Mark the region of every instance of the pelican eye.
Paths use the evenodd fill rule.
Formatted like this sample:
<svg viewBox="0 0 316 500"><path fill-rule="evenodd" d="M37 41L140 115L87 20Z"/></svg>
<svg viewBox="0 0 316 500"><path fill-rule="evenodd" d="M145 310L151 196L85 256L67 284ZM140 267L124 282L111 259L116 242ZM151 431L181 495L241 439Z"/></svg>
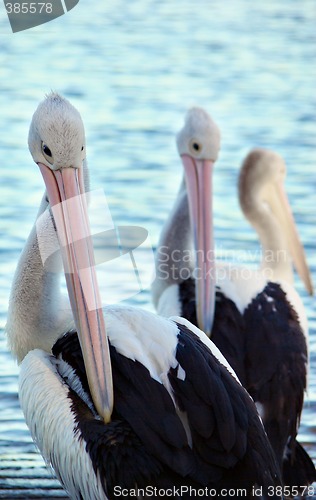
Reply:
<svg viewBox="0 0 316 500"><path fill-rule="evenodd" d="M81 151L83 151L84 150L84 146L82 146Z"/></svg>
<svg viewBox="0 0 316 500"><path fill-rule="evenodd" d="M53 159L51 150L49 148L46 144L42 142L42 147L41 147L43 155L44 155L47 160L47 162L48 160L51 164Z"/></svg>
<svg viewBox="0 0 316 500"><path fill-rule="evenodd" d="M192 139L190 146L191 152L195 154L199 154L202 150L202 144L197 141L198 140Z"/></svg>

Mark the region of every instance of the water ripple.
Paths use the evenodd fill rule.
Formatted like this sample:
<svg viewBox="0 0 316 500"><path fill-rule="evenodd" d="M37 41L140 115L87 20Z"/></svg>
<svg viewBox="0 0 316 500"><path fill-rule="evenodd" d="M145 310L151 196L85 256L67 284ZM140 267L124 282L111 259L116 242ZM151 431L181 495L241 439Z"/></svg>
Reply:
<svg viewBox="0 0 316 500"><path fill-rule="evenodd" d="M209 3L203 0L194 5L187 0L168 2L147 1L127 2L120 0L108 3L85 0L66 16L28 32L0 37L0 179L0 394L1 402L0 425L0 498L67 498L59 484L46 468L31 439L18 404L17 385L18 370L8 351L4 334L10 287L17 259L34 221L43 191L42 179L27 150L28 126L35 107L46 92L55 89L65 94L81 111L85 124L93 187L104 187L113 218L118 225L143 225L149 232L152 243L156 244L162 225L172 206L181 177L181 169L174 142L174 134L182 124L184 112L192 105L206 106L222 129L222 149L214 174L215 236L220 251L249 251L256 255L258 244L256 235L243 218L237 203L236 186L239 165L250 147L261 146L276 149L286 160L288 168L287 189L316 286L315 217L315 142L316 13L313 0L301 2L271 1L250 3L246 0L237 0L230 7L218 0ZM316 461L316 320L314 302L306 296L302 285L297 281L310 321L311 372L309 397L304 406L300 437ZM132 303L152 310L149 290L131 298ZM130 285L113 271L111 287L118 292L123 283L127 291Z"/></svg>

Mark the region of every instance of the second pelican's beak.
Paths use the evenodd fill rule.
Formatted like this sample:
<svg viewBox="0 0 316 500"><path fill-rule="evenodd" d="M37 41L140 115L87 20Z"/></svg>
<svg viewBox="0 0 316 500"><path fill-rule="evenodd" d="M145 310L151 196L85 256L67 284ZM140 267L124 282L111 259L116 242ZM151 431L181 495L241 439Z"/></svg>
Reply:
<svg viewBox="0 0 316 500"><path fill-rule="evenodd" d="M215 306L215 287L216 283L215 274L215 264L213 234L212 207L212 174L214 162L209 160L197 160L185 154L181 156L185 172L185 176L189 203L191 226L193 234L196 257L195 279L196 287L196 306L198 326L202 330L210 337L213 323Z"/></svg>
<svg viewBox="0 0 316 500"><path fill-rule="evenodd" d="M68 292L82 351L89 386L94 404L98 413L106 422L110 422L113 406L113 384L109 349L96 274L94 257L90 227L85 196L82 168L64 168L57 170L52 170L42 163L38 163L45 182L61 249Z"/></svg>

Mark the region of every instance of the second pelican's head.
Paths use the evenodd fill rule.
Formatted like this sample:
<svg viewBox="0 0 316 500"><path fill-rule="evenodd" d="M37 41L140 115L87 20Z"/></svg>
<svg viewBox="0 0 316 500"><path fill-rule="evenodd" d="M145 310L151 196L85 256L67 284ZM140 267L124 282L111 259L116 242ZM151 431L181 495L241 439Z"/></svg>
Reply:
<svg viewBox="0 0 316 500"><path fill-rule="evenodd" d="M196 289L196 308L198 325L206 334L210 335L213 323L215 303L215 264L213 234L212 199L212 176L214 164L218 157L220 146L220 132L218 127L207 113L201 108L195 107L188 111L183 127L177 136L177 148L183 164L189 203L190 214L196 257L195 277Z"/></svg>

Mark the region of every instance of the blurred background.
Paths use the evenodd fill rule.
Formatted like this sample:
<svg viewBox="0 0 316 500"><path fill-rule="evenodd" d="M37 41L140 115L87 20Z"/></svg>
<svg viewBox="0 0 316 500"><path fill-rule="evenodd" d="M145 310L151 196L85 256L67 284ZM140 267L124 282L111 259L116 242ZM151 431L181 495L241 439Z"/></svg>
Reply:
<svg viewBox="0 0 316 500"><path fill-rule="evenodd" d="M24 32L11 34L4 9L0 10L0 327L0 499L66 497L58 483L46 468L32 441L19 406L17 393L18 369L8 350L4 331L10 286L19 255L34 222L43 191L42 178L28 151L27 142L28 129L33 112L46 93L55 90L67 97L81 112L86 128L88 158L92 188L103 190L115 225L140 225L148 231L147 250L156 245L161 229L174 201L183 171L175 147L175 134L182 125L186 110L193 105L205 106L222 130L222 148L214 173L214 202L216 246L219 254L229 252L254 265L261 254L257 236L243 217L238 205L236 186L240 164L250 148L258 146L275 149L286 159L288 172L286 186L294 215L316 286L315 210L316 166L316 3L312 0L268 0L264 2L234 1L145 0L100 2L81 0L73 10L52 22ZM296 278L296 285L305 305L310 325L310 381L303 414L299 437L316 463L316 319L314 299L307 296L300 281ZM153 310L149 289L127 299L129 283L113 264L108 286L114 290L123 290L125 301ZM144 247L143 265L150 271L151 261Z"/></svg>

